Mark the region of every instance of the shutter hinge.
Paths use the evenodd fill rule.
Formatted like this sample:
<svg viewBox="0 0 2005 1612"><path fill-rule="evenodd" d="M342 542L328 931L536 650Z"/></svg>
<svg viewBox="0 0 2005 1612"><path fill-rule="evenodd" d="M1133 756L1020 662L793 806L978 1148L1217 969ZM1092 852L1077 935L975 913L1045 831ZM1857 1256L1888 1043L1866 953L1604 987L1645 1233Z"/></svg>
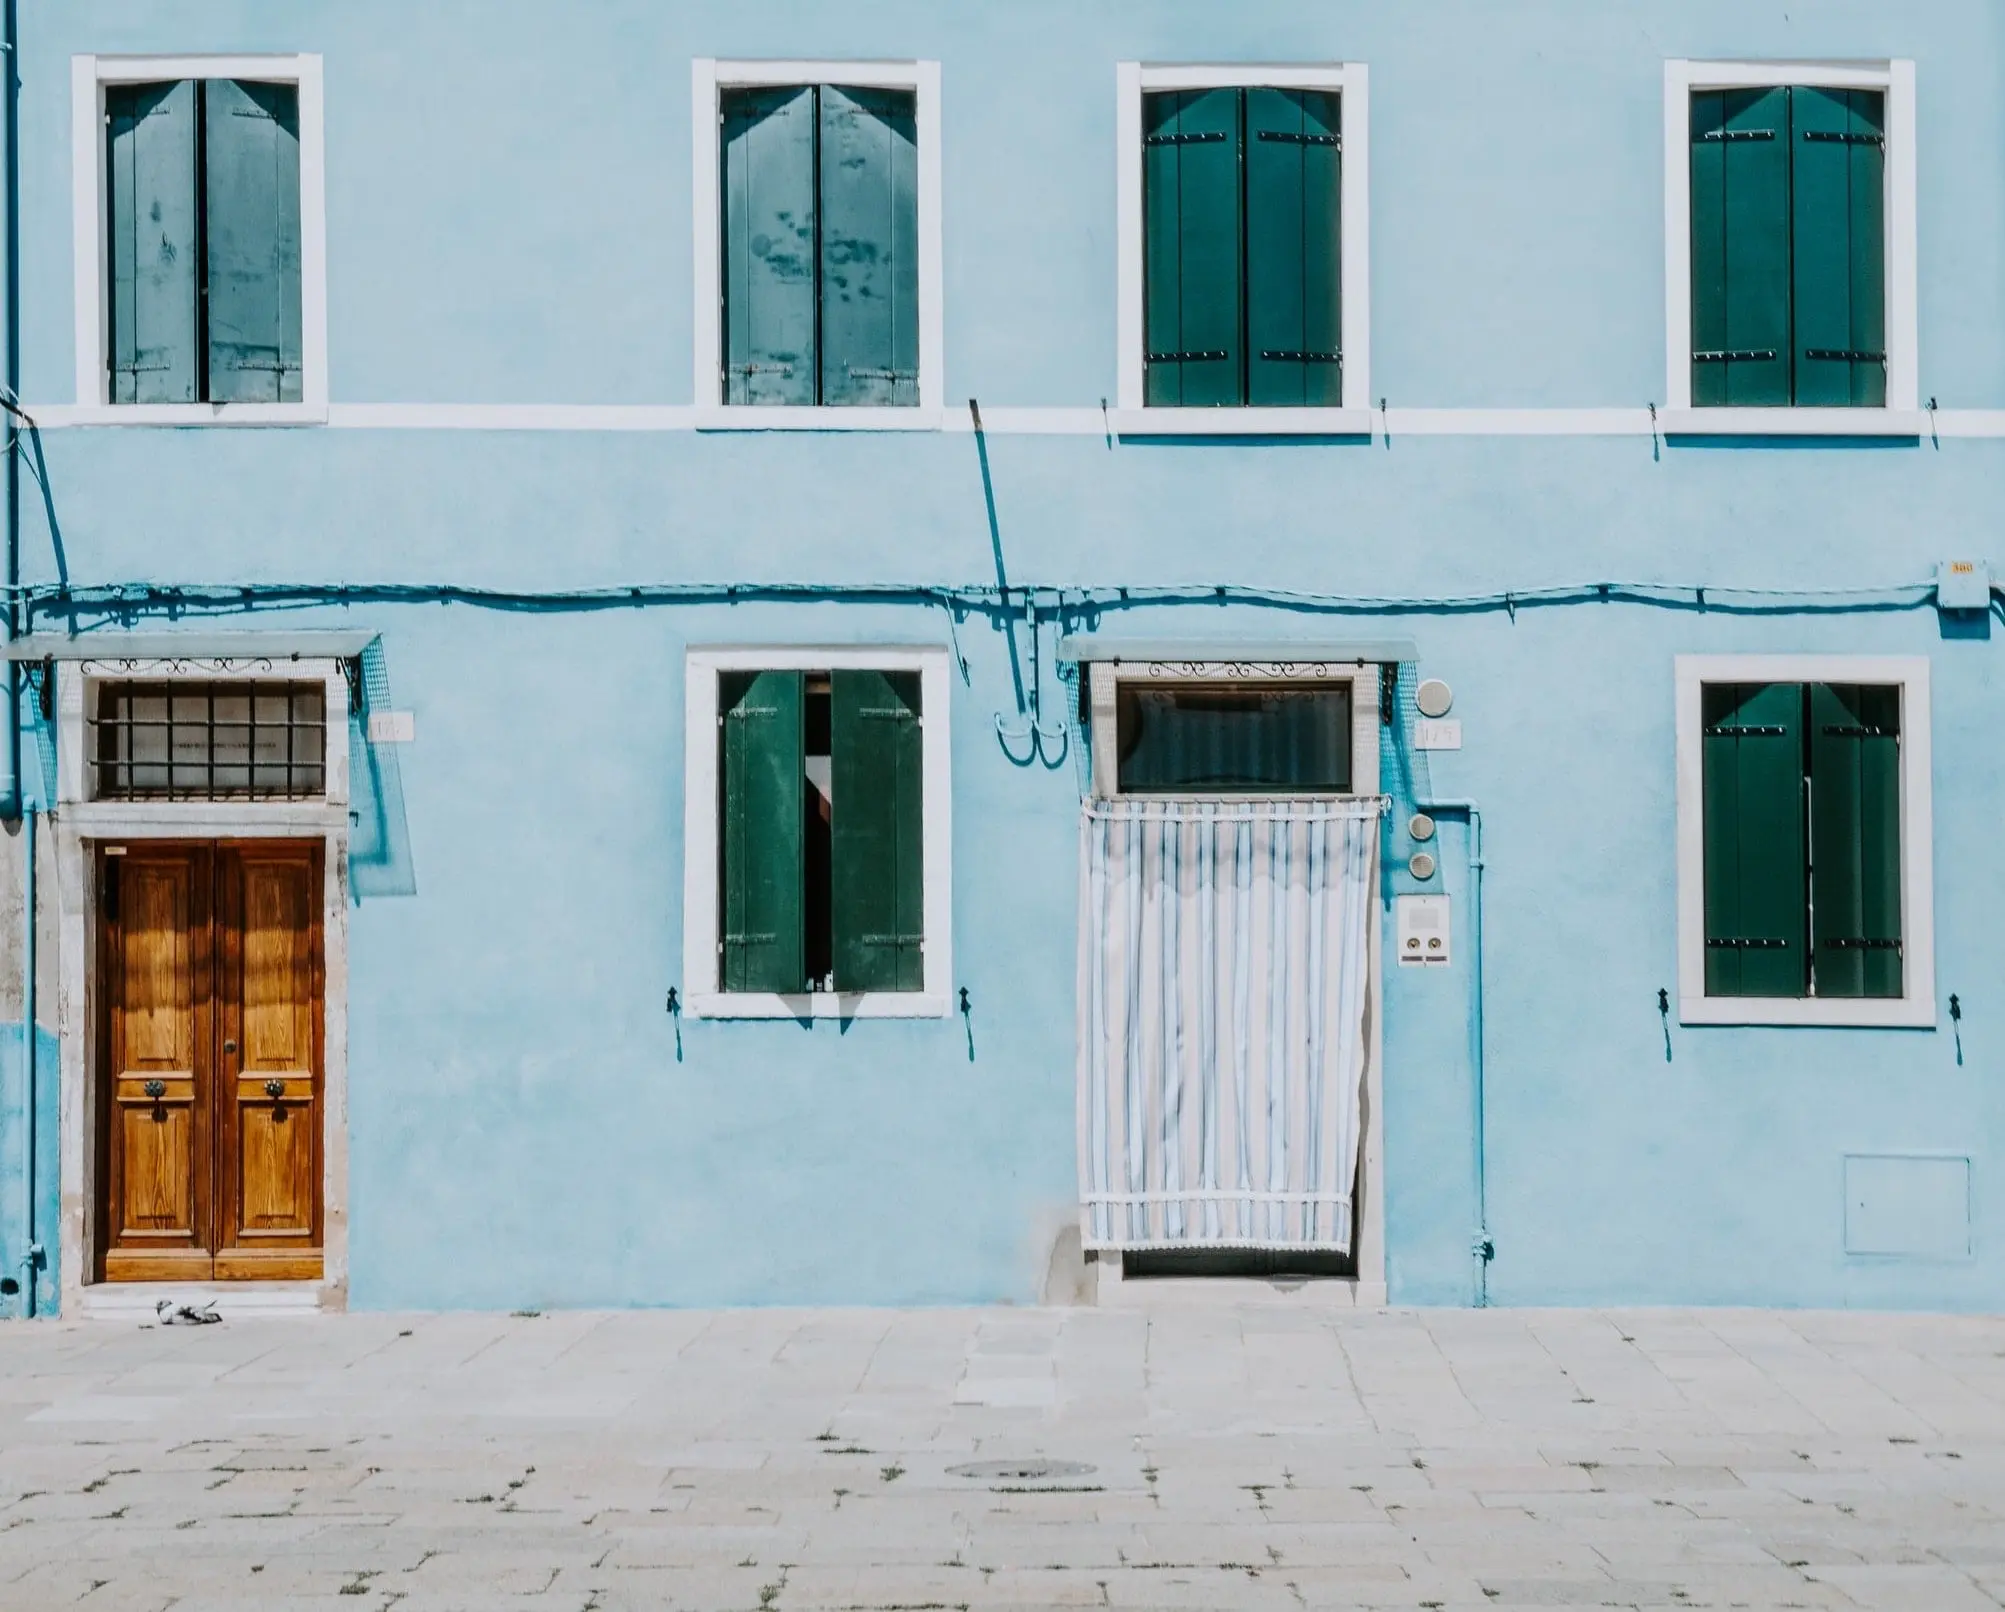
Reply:
<svg viewBox="0 0 2005 1612"><path fill-rule="evenodd" d="M1786 949L1790 943L1786 940L1777 938L1758 938L1740 937L1718 938L1708 937L1705 943L1708 949L1757 950Z"/></svg>
<svg viewBox="0 0 2005 1612"><path fill-rule="evenodd" d="M1749 130L1720 130L1708 131L1701 136L1701 140L1705 142L1773 141L1776 137L1776 131L1772 129L1751 129Z"/></svg>
<svg viewBox="0 0 2005 1612"><path fill-rule="evenodd" d="M1211 131L1209 132L1174 133L1146 136L1144 142L1146 146L1172 146L1186 144L1219 143L1227 141L1228 136L1225 132Z"/></svg>
<svg viewBox="0 0 2005 1612"><path fill-rule="evenodd" d="M1257 131L1256 138L1262 141L1340 148L1342 143L1340 135L1324 135L1267 130Z"/></svg>
<svg viewBox="0 0 2005 1612"><path fill-rule="evenodd" d="M1754 349L1750 350L1703 350L1693 352L1694 362L1772 361L1779 356L1775 349Z"/></svg>
<svg viewBox="0 0 2005 1612"><path fill-rule="evenodd" d="M1841 131L1828 131L1806 130L1802 133L1804 141L1826 143L1838 143L1850 145L1873 145L1885 150L1885 136L1876 134Z"/></svg>
<svg viewBox="0 0 2005 1612"><path fill-rule="evenodd" d="M1848 350L1820 348L1805 348L1804 355L1807 359L1816 361L1867 362L1885 363L1887 355L1882 351Z"/></svg>
<svg viewBox="0 0 2005 1612"><path fill-rule="evenodd" d="M1902 948L1902 942L1898 939L1855 937L1831 937L1817 943L1821 945L1839 949L1875 950L1888 950L1899 952Z"/></svg>
<svg viewBox="0 0 2005 1612"><path fill-rule="evenodd" d="M1862 738L1866 737L1885 738L1898 738L1897 732L1874 726L1835 724L1822 725L1821 731L1824 736Z"/></svg>
<svg viewBox="0 0 2005 1612"><path fill-rule="evenodd" d="M1765 737L1769 736L1782 737L1789 735L1789 728L1781 725L1748 725L1742 726L1722 725L1706 727L1703 732L1706 737L1733 737L1752 736Z"/></svg>
<svg viewBox="0 0 2005 1612"><path fill-rule="evenodd" d="M1262 360L1282 362L1325 363L1342 363L1342 353L1335 351L1284 350L1263 350L1259 353Z"/></svg>
<svg viewBox="0 0 2005 1612"><path fill-rule="evenodd" d="M1153 363L1176 363L1198 361L1223 361L1231 356L1228 350L1195 350L1191 351L1156 352L1146 354L1147 361Z"/></svg>

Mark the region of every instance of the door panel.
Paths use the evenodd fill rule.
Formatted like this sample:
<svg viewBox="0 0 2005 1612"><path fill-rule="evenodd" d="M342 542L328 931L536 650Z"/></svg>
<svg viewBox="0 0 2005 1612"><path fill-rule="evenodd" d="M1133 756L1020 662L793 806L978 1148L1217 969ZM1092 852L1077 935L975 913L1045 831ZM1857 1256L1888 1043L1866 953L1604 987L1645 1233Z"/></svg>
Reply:
<svg viewBox="0 0 2005 1612"><path fill-rule="evenodd" d="M103 858L102 888L106 899L104 973L111 1084L111 1136L105 1269L108 1280L208 1274L212 1238L210 1147L207 1092L211 1077L210 1040L211 853L202 847L135 847L127 855Z"/></svg>
<svg viewBox="0 0 2005 1612"><path fill-rule="evenodd" d="M230 1099L222 1119L217 1275L295 1275L304 1260L318 1275L320 1150L319 1069L319 852L313 845L279 844L226 847L219 857L219 898L224 918L218 993L221 1040L219 1067Z"/></svg>
<svg viewBox="0 0 2005 1612"><path fill-rule="evenodd" d="M103 1035L110 1077L105 1146L104 1279L309 1278L321 1275L321 1073L323 1032L320 903L322 864L319 843L274 841L231 845L146 845L101 858Z"/></svg>

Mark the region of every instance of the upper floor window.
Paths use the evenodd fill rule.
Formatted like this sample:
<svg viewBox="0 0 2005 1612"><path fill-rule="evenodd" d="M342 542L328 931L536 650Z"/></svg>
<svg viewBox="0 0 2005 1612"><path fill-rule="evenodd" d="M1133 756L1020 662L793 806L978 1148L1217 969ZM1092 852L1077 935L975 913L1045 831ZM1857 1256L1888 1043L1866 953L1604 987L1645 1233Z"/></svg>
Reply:
<svg viewBox="0 0 2005 1612"><path fill-rule="evenodd" d="M1143 96L1145 399L1150 406L1339 405L1342 399L1341 242L1341 95L1331 92L1257 87L1155 91Z"/></svg>
<svg viewBox="0 0 2005 1612"><path fill-rule="evenodd" d="M1914 410L1911 152L1908 76L1889 69L1740 67L1676 63L1667 120L1678 114L1679 216L1666 222L1682 239L1673 274L1682 314L1672 406L1699 409Z"/></svg>
<svg viewBox="0 0 2005 1612"><path fill-rule="evenodd" d="M78 196L78 402L109 405L112 417L235 418L297 419L326 403L318 62L308 58L159 58L148 60L82 57L76 60L78 173L99 179L94 202Z"/></svg>
<svg viewBox="0 0 2005 1612"><path fill-rule="evenodd" d="M1361 67L1230 69L1126 64L1122 67L1121 400L1123 410L1151 410L1151 420L1125 422L1131 430L1179 429L1177 410L1263 409L1258 428L1349 429L1329 411L1359 409L1358 429L1367 429L1368 367L1365 177L1365 69ZM1221 416L1183 415L1181 429L1218 430Z"/></svg>
<svg viewBox="0 0 2005 1612"><path fill-rule="evenodd" d="M1685 1019L1700 1022L1932 1023L1927 790L1927 662L1839 657L1684 657L1679 660L1680 880L1686 954L1680 970Z"/></svg>
<svg viewBox="0 0 2005 1612"><path fill-rule="evenodd" d="M723 64L697 63L699 204L698 253L698 404L725 410L892 410L912 412L938 406L937 69L931 64ZM787 423L786 417L737 416L748 424Z"/></svg>

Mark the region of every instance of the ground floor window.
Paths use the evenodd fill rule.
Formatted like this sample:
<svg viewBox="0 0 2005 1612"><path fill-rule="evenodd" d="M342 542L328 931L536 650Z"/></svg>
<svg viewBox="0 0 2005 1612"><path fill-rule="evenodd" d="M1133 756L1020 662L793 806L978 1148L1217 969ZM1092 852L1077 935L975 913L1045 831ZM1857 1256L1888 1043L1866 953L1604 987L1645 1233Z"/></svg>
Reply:
<svg viewBox="0 0 2005 1612"><path fill-rule="evenodd" d="M927 651L732 650L691 653L685 929L692 1010L719 1015L825 1011L825 1001L868 999L876 1012L932 1012L945 990L946 786L944 657Z"/></svg>
<svg viewBox="0 0 2005 1612"><path fill-rule="evenodd" d="M1731 1017L1740 1003L1789 1006L1779 1018L1804 1022L1878 1022L1891 1006L1916 1005L1930 1013L1927 938L1916 920L1926 868L1926 662L1761 658L1680 661L1681 814L1688 819L1681 875L1689 890L1687 1017L1694 997Z"/></svg>

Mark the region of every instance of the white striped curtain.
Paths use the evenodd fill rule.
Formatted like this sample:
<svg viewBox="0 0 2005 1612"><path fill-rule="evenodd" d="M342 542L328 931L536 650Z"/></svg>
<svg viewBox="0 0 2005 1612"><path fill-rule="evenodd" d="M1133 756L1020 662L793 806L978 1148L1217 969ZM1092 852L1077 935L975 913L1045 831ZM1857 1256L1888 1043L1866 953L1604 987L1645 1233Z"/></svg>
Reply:
<svg viewBox="0 0 2005 1612"><path fill-rule="evenodd" d="M1373 800L1214 802L1131 799L1087 802L1082 819L1079 983L1078 1133L1085 1247L1098 1249L1253 1248L1344 1250L1350 1247L1365 1054L1369 932L1380 802Z"/></svg>

